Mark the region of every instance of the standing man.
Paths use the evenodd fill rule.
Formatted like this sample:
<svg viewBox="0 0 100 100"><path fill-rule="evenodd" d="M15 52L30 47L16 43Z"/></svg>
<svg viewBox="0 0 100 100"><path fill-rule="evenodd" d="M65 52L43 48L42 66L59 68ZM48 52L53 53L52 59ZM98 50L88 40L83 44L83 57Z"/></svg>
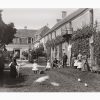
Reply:
<svg viewBox="0 0 100 100"><path fill-rule="evenodd" d="M67 56L64 52L63 61L63 68L66 66L68 57Z"/></svg>

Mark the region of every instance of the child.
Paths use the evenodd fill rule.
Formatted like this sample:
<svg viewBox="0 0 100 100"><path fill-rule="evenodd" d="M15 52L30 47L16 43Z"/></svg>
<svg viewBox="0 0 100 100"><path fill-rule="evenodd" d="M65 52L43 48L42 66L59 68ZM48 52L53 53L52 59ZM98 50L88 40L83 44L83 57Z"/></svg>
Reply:
<svg viewBox="0 0 100 100"><path fill-rule="evenodd" d="M51 65L49 59L47 62L46 70L50 70L51 69Z"/></svg>
<svg viewBox="0 0 100 100"><path fill-rule="evenodd" d="M71 63L71 67L74 67L75 60L76 58L74 54L72 54ZM75 68L76 68L76 67L75 66Z"/></svg>
<svg viewBox="0 0 100 100"><path fill-rule="evenodd" d="M76 57L74 59L74 68L76 69L78 66L78 61Z"/></svg>
<svg viewBox="0 0 100 100"><path fill-rule="evenodd" d="M38 70L39 72L38 65L36 62L36 59L33 64L33 68L32 69L35 74L37 74Z"/></svg>
<svg viewBox="0 0 100 100"><path fill-rule="evenodd" d="M80 60L79 58L77 64L77 68L80 72L81 71L83 66L83 61L81 57Z"/></svg>
<svg viewBox="0 0 100 100"><path fill-rule="evenodd" d="M61 61L58 61L58 68L61 68L63 66Z"/></svg>

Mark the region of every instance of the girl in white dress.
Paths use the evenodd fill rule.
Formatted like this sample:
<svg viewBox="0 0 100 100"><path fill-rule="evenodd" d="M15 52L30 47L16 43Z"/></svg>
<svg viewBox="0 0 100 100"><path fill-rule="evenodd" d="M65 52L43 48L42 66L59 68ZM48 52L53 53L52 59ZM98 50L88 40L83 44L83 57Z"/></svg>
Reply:
<svg viewBox="0 0 100 100"><path fill-rule="evenodd" d="M77 68L78 66L78 61L76 57L75 56L74 63L74 68Z"/></svg>
<svg viewBox="0 0 100 100"><path fill-rule="evenodd" d="M33 69L33 71L36 75L39 70L38 67L38 63L37 65L36 61L34 61L32 71Z"/></svg>
<svg viewBox="0 0 100 100"><path fill-rule="evenodd" d="M51 64L49 60L47 62L46 70L50 70L51 68Z"/></svg>

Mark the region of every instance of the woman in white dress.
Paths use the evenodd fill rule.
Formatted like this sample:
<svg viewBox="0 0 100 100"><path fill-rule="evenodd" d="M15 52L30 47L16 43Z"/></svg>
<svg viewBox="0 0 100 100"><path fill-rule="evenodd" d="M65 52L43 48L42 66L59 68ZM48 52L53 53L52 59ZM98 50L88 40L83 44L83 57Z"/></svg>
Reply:
<svg viewBox="0 0 100 100"><path fill-rule="evenodd" d="M82 70L83 64L82 54L80 53L79 52L78 59L78 67L76 67L80 70Z"/></svg>
<svg viewBox="0 0 100 100"><path fill-rule="evenodd" d="M34 61L32 71L33 69L33 71L36 75L39 70L38 67L38 63L37 65L36 61Z"/></svg>
<svg viewBox="0 0 100 100"><path fill-rule="evenodd" d="M51 68L51 64L49 60L47 61L46 70L50 70Z"/></svg>

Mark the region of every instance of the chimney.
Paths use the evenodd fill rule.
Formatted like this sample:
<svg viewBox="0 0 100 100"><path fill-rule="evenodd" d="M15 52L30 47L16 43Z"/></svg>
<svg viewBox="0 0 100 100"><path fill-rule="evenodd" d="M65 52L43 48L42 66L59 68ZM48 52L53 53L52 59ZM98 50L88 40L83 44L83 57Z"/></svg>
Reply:
<svg viewBox="0 0 100 100"><path fill-rule="evenodd" d="M27 26L24 26L24 29L27 29Z"/></svg>
<svg viewBox="0 0 100 100"><path fill-rule="evenodd" d="M62 19L66 17L67 13L66 11L62 11Z"/></svg>
<svg viewBox="0 0 100 100"><path fill-rule="evenodd" d="M57 24L60 20L62 19L57 19Z"/></svg>

